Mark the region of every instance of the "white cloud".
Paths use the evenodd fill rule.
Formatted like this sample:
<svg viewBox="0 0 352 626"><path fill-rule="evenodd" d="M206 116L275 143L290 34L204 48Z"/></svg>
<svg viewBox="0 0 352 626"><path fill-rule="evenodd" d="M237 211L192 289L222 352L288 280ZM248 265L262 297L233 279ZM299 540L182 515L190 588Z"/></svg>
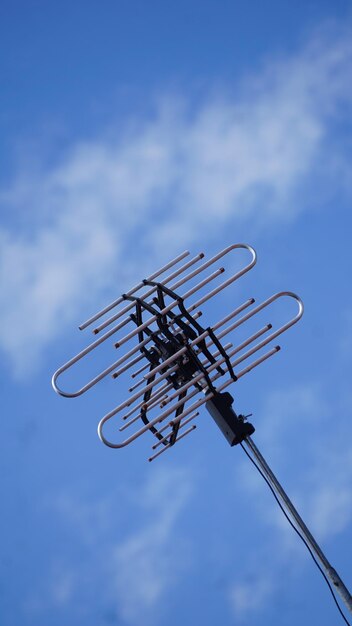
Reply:
<svg viewBox="0 0 352 626"><path fill-rule="evenodd" d="M145 514L150 511L149 520L123 540L114 550L115 583L118 600L118 611L123 620L128 623L137 625L150 623L155 624L165 605L167 591L175 585L177 577L188 559L181 548L179 533L175 534L177 519L190 496L191 486L187 474L181 470L169 475L158 471L143 491L142 508L144 518L149 517Z"/></svg>
<svg viewBox="0 0 352 626"><path fill-rule="evenodd" d="M291 497L304 518L319 540L328 538L344 531L352 521L352 496L350 488L352 481L352 453L345 446L343 429L335 428L333 441L331 437L331 417L334 413L334 407L330 406L324 395L323 389L310 381L283 390L273 390L268 395L261 415L260 444L270 465L276 468L277 473L287 473L288 469L294 467L294 471ZM262 517L283 532L283 538L286 542L289 527L282 514L272 501L261 497L265 485L255 472L248 472L248 464L245 459L240 468L242 484L256 495ZM309 459L302 464L300 453L306 448L309 452Z"/></svg>
<svg viewBox="0 0 352 626"><path fill-rule="evenodd" d="M192 557L190 546L182 536L177 524L194 490L194 473L181 467L150 468L147 478L137 485L130 482L127 489L122 486L98 499L89 494L84 497L73 490L50 499L49 506L54 512L58 525L62 524L70 529L70 540L74 542L76 550L70 550L68 554L54 554L48 570L30 591L25 601L26 610L33 614L45 613L54 607L62 609L69 607L71 615L86 610L83 589L93 586L100 598L99 606L106 607L115 615L118 622L134 626L157 624L168 604L168 593L179 584L180 577L190 565ZM85 559L77 558L77 551L86 555Z"/></svg>
<svg viewBox="0 0 352 626"><path fill-rule="evenodd" d="M285 442L289 443L290 437L294 438L296 434L304 429L321 428L319 423L329 415L329 409L324 401L321 386L311 381L305 382L282 389L272 389L265 399L265 404L262 409L260 438L262 443L273 462L282 462L287 455L285 451Z"/></svg>
<svg viewBox="0 0 352 626"><path fill-rule="evenodd" d="M77 581L72 571L65 568L61 571L56 572L53 576L51 588L49 591L49 596L50 594L52 604L58 607L67 606L71 601L75 591L77 587Z"/></svg>
<svg viewBox="0 0 352 626"><path fill-rule="evenodd" d="M77 574L77 568L63 562L61 558L52 564L50 573L45 580L41 580L39 584L39 589L31 590L26 598L24 598L24 603L25 614L36 618L41 614L54 609L58 611L64 610L73 602L82 581Z"/></svg>
<svg viewBox="0 0 352 626"><path fill-rule="evenodd" d="M186 103L176 105L165 97L153 120L141 122L121 138L102 135L94 140L73 146L59 165L40 172L22 171L0 196L5 209L12 214L13 226L4 226L0 232L1 248L0 267L2 282L1 296L0 345L10 360L17 375L33 370L49 342L58 337L66 324L97 304L107 286L118 281L122 289L139 274L143 257L143 273L194 241L212 238L230 223L250 220L251 229L294 218L307 204L298 193L300 186L305 184L305 196L309 179L315 180L316 171L325 172L334 159L334 176L345 176L344 156L326 149L334 117L342 104L351 96L349 88L352 48L350 33L340 33L335 36L318 36L296 56L271 63L259 76L253 76L231 94L216 98L208 97L191 115Z"/></svg>
<svg viewBox="0 0 352 626"><path fill-rule="evenodd" d="M262 609L265 604L267 604L272 596L275 587L268 573L260 575L257 575L245 582L236 582L231 588L229 594L230 602L235 618L240 621L247 619L251 614L256 613Z"/></svg>
<svg viewBox="0 0 352 626"><path fill-rule="evenodd" d="M346 435L335 431L333 441L331 441L331 434L327 428L326 433L317 437L318 441L313 450L313 459L312 468L307 472L305 488L301 487L298 496L312 529L319 541L323 541L343 532L352 524L352 494L351 490L352 478L352 451L346 447Z"/></svg>
<svg viewBox="0 0 352 626"><path fill-rule="evenodd" d="M345 480L345 484L339 485L334 481L329 485L320 485L309 499L309 503L311 526L320 540L333 535L338 534L344 530L350 525L352 518L352 496L350 486L352 477L352 473L350 470Z"/></svg>

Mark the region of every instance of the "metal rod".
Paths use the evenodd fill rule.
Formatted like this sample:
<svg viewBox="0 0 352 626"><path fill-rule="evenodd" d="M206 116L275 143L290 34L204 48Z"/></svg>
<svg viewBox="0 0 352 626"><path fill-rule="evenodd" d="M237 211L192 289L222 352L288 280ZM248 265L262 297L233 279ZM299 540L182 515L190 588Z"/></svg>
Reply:
<svg viewBox="0 0 352 626"><path fill-rule="evenodd" d="M158 314L151 317L146 321L134 329L115 343L115 348L119 348L121 346L134 336L138 334L157 320L160 315L164 315L167 313L178 304L178 300L173 300L171 303L159 311L158 310ZM215 271L182 296L184 300L203 287L223 273L225 270L222 266Z"/></svg>
<svg viewBox="0 0 352 626"><path fill-rule="evenodd" d="M150 341L152 337L148 337L141 342L115 362L104 370L75 392L67 392L59 388L57 382L58 377L71 366L87 354L92 351L92 349L104 341L111 332L110 330L107 334L91 344L66 363L55 372L52 378L52 385L55 391L61 396L73 398L81 395L101 380L132 356ZM129 362L128 367L133 363Z"/></svg>
<svg viewBox="0 0 352 626"><path fill-rule="evenodd" d="M251 263L238 272L219 287L210 293L213 295L236 280L252 268L256 261L256 253L251 247L244 244L237 245L228 247L194 270L190 273L183 277L175 283L170 286L171 290L174 291L205 270L232 250L237 247L248 249L252 255L252 259ZM133 302L129 304L112 317L107 320L100 326L92 332L97 333L105 327L115 321L135 306ZM200 259L205 255L201 253L164 280L162 284L167 284L170 280L174 278ZM202 282L194 289L189 291L182 297L185 299L194 293L207 283ZM130 322L130 317L126 317L119 325L115 327L116 331L121 329L125 325ZM142 297L146 298L154 292L157 288L153 287ZM210 295L207 295L198 302L204 302L209 299ZM191 306L192 311L197 307L197 303Z"/></svg>
<svg viewBox="0 0 352 626"><path fill-rule="evenodd" d="M198 374L178 388L174 393L169 396L165 402L160 406L164 407L175 399L182 391L186 390L197 383L200 383L204 377L203 371ZM230 358L268 330L271 326L270 323L250 337L234 350L228 353L228 357ZM254 353L270 341L270 336L266 341L256 345L253 349L248 351L241 357L231 363L234 368ZM206 368L209 375L215 369L224 364L226 360L224 356L220 359Z"/></svg>
<svg viewBox="0 0 352 626"><path fill-rule="evenodd" d="M131 374L131 378L135 378L137 376L142 372L150 368L150 364L147 360L147 363ZM145 355L143 353L140 358L143 359L141 358L145 359Z"/></svg>
<svg viewBox="0 0 352 626"><path fill-rule="evenodd" d="M325 573L332 585L333 589L337 591L348 610L352 613L352 597L347 588L336 571L331 565L322 550L299 514L297 510L262 455L249 435L243 442L244 446L249 449L251 454L255 459L260 468L268 479L274 490L279 497L282 503L299 528L304 538L314 554L316 555L325 571Z"/></svg>
<svg viewBox="0 0 352 626"><path fill-rule="evenodd" d="M164 437L152 446L152 450L154 450L162 444L165 443L172 434L173 430L170 430ZM183 428L195 418L198 414L198 412L195 412L189 417L183 421L179 420L181 421L179 428L180 431ZM170 427L170 424L166 425ZM159 432L160 434L160 429Z"/></svg>
<svg viewBox="0 0 352 626"><path fill-rule="evenodd" d="M183 403L186 402L184 398L170 408L159 415L141 428L128 438L119 443L114 443L106 438L103 432L104 424L116 413L116 409L104 416L100 421L98 425L98 435L102 442L109 447L117 449L126 446L136 439L153 426L160 423ZM251 363L242 370L236 374L238 380L280 350L279 345L272 349ZM173 419L173 423L176 423L198 408L213 397L213 393L209 392L192 404L188 409L184 410L181 416ZM233 379L231 378L218 387L217 391L222 391L227 387L233 383ZM187 395L188 400L200 392L196 389ZM211 379L213 383L221 375L217 372Z"/></svg>
<svg viewBox="0 0 352 626"><path fill-rule="evenodd" d="M236 273L191 306L188 310L192 311L209 299L231 284L251 269L256 264L256 252L252 247L246 244L235 244L225 249L202 266L202 270L198 268L197 273L198 273L208 267L224 256L233 249L240 248L246 249L252 254L252 259L250 263ZM185 300L194 294L224 271L224 268L221 268L215 272L185 293L182 297ZM177 305L177 301L174 301L158 313L163 315ZM126 336L116 343L114 347L118 347L121 345L137 332L135 332ZM149 324L156 320L156 316L152 316L146 323L141 325L138 329L142 330ZM177 283L172 287L176 287L179 283Z"/></svg>
<svg viewBox="0 0 352 626"><path fill-rule="evenodd" d="M152 456L148 458L149 463L150 462L159 456L163 453L168 449L173 446L189 434L194 430L196 429L196 425L192 425L189 429L186 430L183 434L178 437L172 445L170 444L167 445L161 450Z"/></svg>
<svg viewBox="0 0 352 626"><path fill-rule="evenodd" d="M266 300L260 305L256 307L256 311L262 310L274 301L283 296L287 296L292 298L298 302L298 313L288 322L282 326L265 340L261 342L248 351L230 364L235 367L293 325L300 319L303 313L303 304L300 298L295 294L291 292L279 292ZM111 447L121 447L129 443L139 436L153 425L162 421L172 412L185 401L180 400L130 437L120 444L113 444L106 439L102 433L103 425L124 407L130 404L142 394L138 392L127 401L117 407L103 417L98 426L98 432L99 436L103 442ZM278 351L281 347L277 346L270 351L251 363L237 374L237 379L249 372L261 363ZM185 391L193 384L202 380L202 374L199 374L191 380L178 389L178 392ZM221 391L232 383L232 378L222 384L217 391ZM221 364L224 359L220 359L217 363L210 366L207 370L209 374L216 366ZM188 400L198 393L197 388L187 395ZM202 403L195 402L189 409L196 410ZM163 366L167 365L169 360L175 358L183 349L179 353L175 353L172 357L163 362ZM244 319L253 316L252 312L241 318L238 322L243 323ZM144 387L144 392L152 387L155 381ZM190 345L199 341L201 336L198 336ZM159 380L166 377L166 372L160 375ZM168 402L174 399L174 394L168 398ZM162 366L158 365L153 371L156 372ZM215 375L213 380L217 379L219 375ZM233 356L237 350L228 356Z"/></svg>
<svg viewBox="0 0 352 626"><path fill-rule="evenodd" d="M163 433L164 431L173 426L174 426L175 422L176 421L172 420L162 427L158 429L159 434ZM191 421L191 417L193 419L199 415L199 412L194 412L189 420ZM183 417L183 414L179 416L181 421ZM155 444L155 446L153 444L152 449L158 444Z"/></svg>
<svg viewBox="0 0 352 626"><path fill-rule="evenodd" d="M105 307L90 318L79 326L80 331L84 329L99 318L108 312L113 308L124 301L121 295L120 297ZM152 280L174 265L181 260L190 254L189 251L185 251L174 259L151 275L147 280ZM131 295L144 286L143 280L128 292L128 295Z"/></svg>
<svg viewBox="0 0 352 626"><path fill-rule="evenodd" d="M133 302L128 304L116 314L108 319L93 330L93 333L96 334L109 325L115 321L135 306ZM163 284L166 284L203 258L204 258L204 253L199 253L198 255L189 261L184 265L172 274L163 280ZM151 287L143 296L144 301L147 298L157 290L157 287ZM125 295L129 296L135 293L136 289L135 289ZM119 303L124 301L122 295L119 299ZM189 278L185 278L179 283L185 282ZM139 284L139 289L141 286L145 286L143 282ZM150 276L148 280L153 280ZM126 323L130 320L128 319L124 322ZM148 302L151 304L153 302Z"/></svg>
<svg viewBox="0 0 352 626"><path fill-rule="evenodd" d="M135 412L138 411L138 414L123 425L119 429L120 433L126 429L140 418L140 414L142 407L144 407L149 410L155 407L162 400L167 397L166 392L172 388L172 384L164 383L156 395L155 393L147 402L142 401L121 418L126 419Z"/></svg>
<svg viewBox="0 0 352 626"><path fill-rule="evenodd" d="M66 371L114 334L123 326L131 320L130 315L126 320L115 326L105 333L98 339L74 356L57 370L52 377L52 385L55 391L60 395L71 398L79 396L87 391L124 362L128 358L137 352L140 347L145 344L142 342L123 357L89 381L79 389L73 392L69 392L60 388L58 384L58 378ZM246 244L233 244L211 259L209 263L211 263L227 254L229 251L240 248L246 249L251 253L252 259L247 265L209 294L201 301L204 301L225 287L239 278L253 267L256 262L256 254L253 248ZM223 271L223 267L202 281L181 297L184 299L188 298L207 284ZM130 333L115 344L116 348L126 342L129 338L142 331L156 320L158 316L153 316L145 323L138 327L137 331ZM164 315L177 305L179 301L175 300L170 304L158 313L158 315ZM199 306L196 302L192 307L192 311Z"/></svg>
<svg viewBox="0 0 352 626"><path fill-rule="evenodd" d="M212 326L211 329L214 332L225 323L232 317L233 317L249 306L254 303L254 299L251 298L238 307L228 315ZM183 347L155 368L152 372L156 373L160 371L171 364L175 360L187 351L187 347ZM207 338L209 334L207 328L206 330L188 344L192 348L202 341L202 340ZM146 379L149 377L145 374L144 378ZM210 341L207 346L211 345Z"/></svg>
<svg viewBox="0 0 352 626"><path fill-rule="evenodd" d="M98 327L93 330L93 333L96 334L102 329L109 325L121 317L130 310L134 308L136 302L130 302L114 316L108 319L105 323ZM129 314L128 316L121 321L118 325L114 327L116 332L131 322L131 318ZM192 276L197 274L201 272L201 268L199 268L193 272L185 277L176 284L176 286L186 283ZM153 287L144 295L144 299L152 293L156 291L157 287ZM197 290L209 282L209 279L205 282L203 281L197 285ZM210 280L216 277L219 273L212 273ZM193 263L198 260L199 254L194 261L193 259ZM183 297L186 298L186 295L191 292L187 292ZM223 267L221 271L225 271ZM171 306L175 306L176 302ZM164 284L168 281L164 281L163 285ZM192 291L191 295L195 292L191 290ZM148 324L151 323L149 319ZM192 262L190 262L186 265L188 265ZM153 304L150 301L149 304Z"/></svg>
<svg viewBox="0 0 352 626"><path fill-rule="evenodd" d="M145 359L145 356L143 352L142 353L133 359L124 364L124 366L117 370L111 375L113 379L115 379L120 375L126 371L131 367L143 359ZM149 364L148 362L143 368L143 369L148 368Z"/></svg>
<svg viewBox="0 0 352 626"><path fill-rule="evenodd" d="M165 391L172 389L172 384L168 384L166 381L155 396L154 394L148 402L143 401L138 404L126 414L122 418L124 420L144 405L150 408L155 405L159 402L158 398L163 395ZM122 427L119 428L120 432L124 430L138 419L139 415L132 419ZM179 392L178 392L171 398L165 397L164 401L160 404L160 408L168 404L170 400L177 396ZM266 327L260 331L253 337L246 341L244 345L246 345L265 331L267 327ZM146 381L142 378L134 386L129 389L129 391L133 391L137 387ZM232 343L227 343L223 348L225 351L232 347ZM164 375L164 377L173 371L178 368L175 367L168 370ZM214 358L218 357L221 353L217 350L213 355ZM155 386L160 378L153 382ZM161 433L167 426L162 429L158 429ZM240 346L237 351L242 348ZM150 367L148 363L146 367ZM149 403L153 401L152 405ZM223 363L224 359L220 362Z"/></svg>

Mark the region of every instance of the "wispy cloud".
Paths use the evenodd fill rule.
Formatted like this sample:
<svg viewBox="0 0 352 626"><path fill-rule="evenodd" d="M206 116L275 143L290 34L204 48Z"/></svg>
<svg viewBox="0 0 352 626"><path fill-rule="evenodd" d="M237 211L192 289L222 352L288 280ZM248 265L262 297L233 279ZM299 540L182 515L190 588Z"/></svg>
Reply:
<svg viewBox="0 0 352 626"><path fill-rule="evenodd" d="M320 386L312 381L305 381L300 384L296 384L285 388L273 388L266 396L261 409L260 424L256 440L258 447L264 451L264 455L275 472L284 474L288 463L291 467L297 457L297 442L300 433L305 432L304 441L309 441L312 448L312 436L317 430L320 434L320 444L317 451L323 450L328 443L323 432L323 425L329 417L329 408ZM283 541L287 543L287 547L297 540L292 534L287 522L273 500L267 497L265 482L256 471L248 471L248 462L245 457L239 467L240 477L240 484L251 493L255 500L260 518L265 520L266 524L280 533ZM305 464L303 473L298 459L294 471L294 483L292 487L295 496L301 502L301 497L297 494L305 493L308 485L308 475L320 464L316 453L309 467ZM314 478L314 484L310 485L309 493L313 493L307 497L312 497L318 485L323 486L324 482L318 471ZM304 448L304 444L300 441L300 451ZM302 488L301 493L298 485L301 480Z"/></svg>
<svg viewBox="0 0 352 626"><path fill-rule="evenodd" d="M297 442L292 452L292 462L296 462L293 485L294 499L306 520L319 540L325 540L345 530L352 521L352 495L350 487L352 480L352 453L344 444L344 430L336 425L333 440L331 438L331 421L335 411L326 398L322 387L309 381L284 390L274 390L268 394L261 419L261 441L270 460L278 469L285 468L290 442ZM286 531L287 525L280 512L273 508L275 517L266 508L263 513L267 519ZM243 480L255 493L262 488L260 482L243 470ZM306 449L309 453L309 461L302 466L298 452ZM304 433L304 437L299 437L299 433ZM300 449L296 448L299 439ZM350 406L347 399L345 406Z"/></svg>
<svg viewBox="0 0 352 626"><path fill-rule="evenodd" d="M148 522L125 538L121 544L114 550L115 574L115 582L118 601L119 613L123 620L136 626L142 623L147 624L155 624L157 620L156 607L160 615L165 605L167 592L176 584L178 575L187 564L188 559L179 539L175 543L173 539L178 517L190 496L191 486L186 472L178 472L171 477L159 472L154 478L145 491L144 513L149 510L152 514Z"/></svg>
<svg viewBox="0 0 352 626"><path fill-rule="evenodd" d="M352 493L351 489L352 479L352 451L346 447L346 429L344 434L335 431L333 441L331 441L330 435L317 437L317 441L313 449L313 459L312 468L307 472L305 489L302 484L300 490L297 494L313 530L320 541L326 540L345 531L352 524ZM334 414L332 406L330 416Z"/></svg>
<svg viewBox="0 0 352 626"><path fill-rule="evenodd" d="M26 617L36 617L54 609L57 611L62 611L73 602L81 581L76 568L64 562L59 557L57 561L51 564L51 570L46 579L40 582L40 589L31 590L28 595L23 601L23 606Z"/></svg>
<svg viewBox="0 0 352 626"><path fill-rule="evenodd" d="M271 63L258 75L218 96L209 96L193 110L183 98L177 103L165 96L152 120L141 120L122 136L116 137L103 133L94 140L73 145L59 164L47 170L43 164L41 173L23 170L0 195L5 211L11 212L11 225L1 229L1 293L0 346L12 363L13 371L19 376L39 362L46 345L60 335L64 326L86 308L94 307L107 285L118 280L124 287L140 270L140 263L153 268L175 251L197 240L218 237L226 225L250 221L251 229L291 220L308 206L299 191L303 186L307 198L317 176L333 165L335 177L345 177L345 161L335 142L333 151L326 149L337 112L343 116L343 105L351 96L349 82L352 60L351 34L340 32L336 35L319 34L295 56Z"/></svg>
<svg viewBox="0 0 352 626"><path fill-rule="evenodd" d="M137 485L129 484L128 492L121 488L100 498L90 496L86 499L74 492L59 494L51 504L58 524L69 525L71 538L76 546L67 553L54 555L54 559L49 565L50 569L25 601L26 610L31 614L42 614L55 607L63 611L69 607L71 614L81 614L85 611L82 581L87 589L93 584L99 599L100 610L104 612L107 606L116 621L134 626L156 624L168 604L169 593L178 585L182 574L190 565L192 557L189 544L180 532L176 533L177 523L194 490L195 477L192 471L171 466L166 470L159 467L150 470L146 479ZM89 556L82 562L75 554L75 549Z"/></svg>
<svg viewBox="0 0 352 626"><path fill-rule="evenodd" d="M260 575L257 574L247 580L234 583L229 592L230 603L236 620L241 621L258 612L271 598L275 588L273 581L268 573L263 573Z"/></svg>

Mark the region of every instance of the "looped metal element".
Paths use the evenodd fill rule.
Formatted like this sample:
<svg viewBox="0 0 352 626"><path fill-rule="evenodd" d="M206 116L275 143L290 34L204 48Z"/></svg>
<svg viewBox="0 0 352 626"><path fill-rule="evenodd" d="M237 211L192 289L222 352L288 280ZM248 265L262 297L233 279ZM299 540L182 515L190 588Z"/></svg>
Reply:
<svg viewBox="0 0 352 626"><path fill-rule="evenodd" d="M231 245L205 262L203 252L183 263L189 252L184 252L82 324L81 330L96 322L93 334L104 333L56 371L52 380L55 391L66 398L80 396L110 374L114 380L142 361L142 366L130 375L137 380L129 389L130 395L101 419L98 426L98 434L102 442L112 448L124 447L149 430L154 437L153 451L160 447L148 460L152 460L196 429L193 421L202 405L272 356L281 348L276 345L265 352L264 348L297 322L303 314L303 303L297 295L288 291L278 292L257 305L254 298L249 298L213 325L204 328L198 320L203 314L199 307L217 295L250 270L256 264L256 253L250 245L240 243ZM114 345L119 351L120 357L75 391L67 391L58 386L59 377L127 325L133 325L124 336L118 337ZM246 324L276 301L293 298L298 305L298 312L275 330L270 322L248 332ZM221 282L225 267L216 267L217 262L225 260L229 253L242 248L251 254L250 261ZM119 443L105 433L106 424L118 413L122 417L121 433L137 423L141 426ZM231 334L230 343L223 345L223 339ZM244 327L244 337L237 334ZM195 293L199 298L195 301L191 300ZM171 267L173 273L164 275ZM186 285L186 292L179 292Z"/></svg>
<svg viewBox="0 0 352 626"><path fill-rule="evenodd" d="M124 361L137 352L143 346L137 345L119 359L114 362L76 391L67 391L59 387L58 380L61 375L125 326L132 321L128 314L123 320L106 332L98 339L93 342L59 368L52 377L52 386L59 395L70 398L80 396L120 366ZM240 270L188 308L189 311L193 311L206 301L235 281L251 269L256 264L256 254L253 248L246 244L233 244L222 251L200 266L171 285L173 291L177 289L198 275L233 250L238 249L247 249L251 255L251 261ZM80 330L85 328L125 301L124 296L131 296L145 287L145 283L153 280L188 255L188 251L177 257L144 281L100 311L81 325ZM185 293L182 297L186 300L224 272L224 268L220 268ZM92 331L96 334L133 309L135 303L131 302ZM196 257L165 278L162 284L167 284L180 275L204 257L204 253L199 253ZM156 320L154 315L144 323L142 328L136 329L120 339L114 347L120 347ZM177 301L173 301L160 313L165 314L177 305ZM157 290L154 286L142 295L144 299L148 298ZM146 339L144 345L150 340Z"/></svg>
<svg viewBox="0 0 352 626"><path fill-rule="evenodd" d="M294 299L298 305L298 311L295 316L282 325L235 360L231 359L259 337L272 328L270 323L249 337L249 338L227 353L226 357L230 360L231 367L235 368L273 341L301 319L304 311L303 303L299 296L290 291L284 291L273 295L244 315L216 336L221 338L241 325L277 300L286 297ZM98 434L103 443L112 448L120 448L126 446L144 433L162 422L182 405L182 400L177 401L169 408L164 411L129 437L120 443L112 442L104 435L103 430L105 424L120 411L131 404L140 396L142 392L138 392L123 403L113 409L102 418L98 426ZM213 397L213 391L206 386L204 396L197 400L183 411L181 416L173 420L171 426L185 418ZM238 380L280 350L280 346L276 346L234 374ZM182 348L166 360L160 365L153 369L154 376L167 367L172 368L177 358L181 357L186 352L186 348ZM226 358L222 357L213 364L207 367L207 371L211 378L212 383L222 376L216 369L219 365L226 366ZM178 393L191 389L204 378L202 371L178 389ZM203 334L199 336L188 345L193 348L203 339L210 335L206 329ZM231 376L217 388L217 392L222 391L235 381ZM196 388L187 395L188 401L199 393L200 389ZM156 383L154 382L146 385L145 390L149 391ZM162 373L159 377L159 382L167 377ZM170 401L175 400L177 393L170 396ZM137 420L131 420L131 424Z"/></svg>

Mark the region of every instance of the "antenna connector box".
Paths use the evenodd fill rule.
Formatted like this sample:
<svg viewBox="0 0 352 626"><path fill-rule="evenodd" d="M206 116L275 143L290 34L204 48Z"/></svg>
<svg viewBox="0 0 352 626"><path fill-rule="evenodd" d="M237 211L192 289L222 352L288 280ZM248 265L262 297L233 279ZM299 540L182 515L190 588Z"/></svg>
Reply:
<svg viewBox="0 0 352 626"><path fill-rule="evenodd" d="M241 443L246 437L252 435L255 430L254 426L250 423L246 421L244 415L237 415L232 408L232 405L234 400L230 393L225 392L223 393L216 393L211 400L208 400L205 405L208 411L216 423L231 446Z"/></svg>

